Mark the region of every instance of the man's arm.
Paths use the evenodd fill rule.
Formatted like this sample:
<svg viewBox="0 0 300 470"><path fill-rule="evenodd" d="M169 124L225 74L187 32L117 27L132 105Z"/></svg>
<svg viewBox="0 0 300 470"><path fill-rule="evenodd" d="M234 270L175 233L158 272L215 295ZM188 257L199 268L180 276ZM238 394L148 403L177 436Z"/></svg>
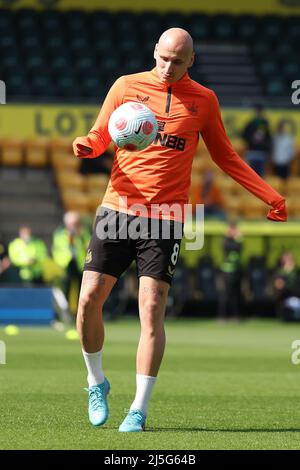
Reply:
<svg viewBox="0 0 300 470"><path fill-rule="evenodd" d="M211 91L209 107L210 106L209 116L206 124L201 133L208 150L215 163L225 172L250 192L272 207L266 216L271 220L282 221L287 221L287 214L285 208L285 201L283 197L269 185L253 170L240 158L233 148L231 143L228 138L222 121L219 104L215 93Z"/></svg>
<svg viewBox="0 0 300 470"><path fill-rule="evenodd" d="M108 124L110 116L115 109L122 104L125 86L125 77L120 77L113 85L109 91L102 106L94 125L87 136L77 137L73 143L73 149L75 156L83 158L95 158L101 155L107 148L111 140L108 130Z"/></svg>

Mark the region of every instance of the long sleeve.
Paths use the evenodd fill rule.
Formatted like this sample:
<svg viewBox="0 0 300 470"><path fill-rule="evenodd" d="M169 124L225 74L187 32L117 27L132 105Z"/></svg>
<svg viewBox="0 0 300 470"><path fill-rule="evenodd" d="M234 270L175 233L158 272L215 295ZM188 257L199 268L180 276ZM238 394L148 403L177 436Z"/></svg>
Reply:
<svg viewBox="0 0 300 470"><path fill-rule="evenodd" d="M210 98L210 112L206 124L201 133L208 150L215 163L225 172L250 192L269 205L273 208L282 202L284 202L284 198L252 170L238 155L233 148L231 143L228 138L222 121L219 104L215 93L211 91Z"/></svg>
<svg viewBox="0 0 300 470"><path fill-rule="evenodd" d="M100 156L107 148L111 140L108 130L108 124L110 116L115 109L122 104L124 93L126 88L125 77L120 77L111 87L105 99L94 125L87 136L76 138L73 144L75 156L77 153L77 146L81 145L92 148L92 152L85 156L85 158L94 158Z"/></svg>

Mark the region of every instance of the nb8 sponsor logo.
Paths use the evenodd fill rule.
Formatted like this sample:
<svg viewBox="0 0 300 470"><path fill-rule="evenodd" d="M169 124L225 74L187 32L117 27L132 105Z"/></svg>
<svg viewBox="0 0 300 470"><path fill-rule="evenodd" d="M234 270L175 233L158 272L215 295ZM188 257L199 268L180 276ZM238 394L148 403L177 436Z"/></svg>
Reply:
<svg viewBox="0 0 300 470"><path fill-rule="evenodd" d="M159 133L158 132L154 141L154 145L160 143L162 146L182 151L185 149L186 139L177 137L177 136L166 134L163 135Z"/></svg>

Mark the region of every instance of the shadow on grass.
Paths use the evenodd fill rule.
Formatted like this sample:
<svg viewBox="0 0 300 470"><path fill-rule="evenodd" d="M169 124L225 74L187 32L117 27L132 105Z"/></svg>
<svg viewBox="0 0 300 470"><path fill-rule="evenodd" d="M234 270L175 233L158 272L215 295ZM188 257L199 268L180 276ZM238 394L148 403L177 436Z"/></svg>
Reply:
<svg viewBox="0 0 300 470"><path fill-rule="evenodd" d="M146 428L146 432L218 432L223 433L221 432L234 433L259 433L257 432L266 433L277 433L296 432L300 433L300 428L271 429L258 428L254 428L236 429L237 428L229 429L221 429L201 428L197 428L193 427L189 428L177 427L179 428Z"/></svg>

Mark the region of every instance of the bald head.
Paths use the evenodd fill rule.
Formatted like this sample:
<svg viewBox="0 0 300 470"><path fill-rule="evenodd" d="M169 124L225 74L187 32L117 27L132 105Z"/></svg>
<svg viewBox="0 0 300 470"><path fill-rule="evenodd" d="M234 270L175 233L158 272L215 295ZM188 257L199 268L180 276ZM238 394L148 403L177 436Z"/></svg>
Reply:
<svg viewBox="0 0 300 470"><path fill-rule="evenodd" d="M170 50L177 51L183 51L187 54L193 54L193 42L192 38L189 33L185 30L181 28L171 28L167 30L160 36L158 44L159 47L166 47Z"/></svg>
<svg viewBox="0 0 300 470"><path fill-rule="evenodd" d="M193 42L192 38L188 32L180 28L170 28L162 34L155 48L154 56L156 60L156 66L158 75L162 82L173 83L181 79L189 67L191 67L194 61Z"/></svg>

